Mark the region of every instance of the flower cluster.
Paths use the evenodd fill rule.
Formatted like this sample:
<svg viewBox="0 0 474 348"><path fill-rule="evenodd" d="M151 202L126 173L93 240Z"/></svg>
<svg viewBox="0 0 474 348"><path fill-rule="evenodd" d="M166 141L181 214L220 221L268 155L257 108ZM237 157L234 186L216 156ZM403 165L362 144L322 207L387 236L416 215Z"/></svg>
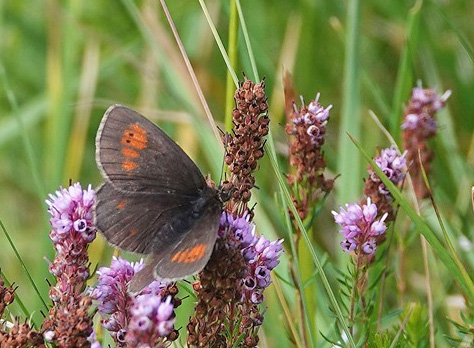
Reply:
<svg viewBox="0 0 474 348"><path fill-rule="evenodd" d="M68 188L59 190L46 201L49 207L48 211L51 215L50 222L53 228L50 234L56 253L56 257L50 265L50 272L57 278L57 284L50 289L50 297L53 302L53 306L49 312L49 318L45 320L42 327L45 339L56 342L58 347L90 347L88 337L93 333L92 324L92 319L88 313L91 302L90 298L83 293L85 283L89 276L88 257L87 250L88 244L95 239L96 232L92 219L92 209L95 198L95 192L90 186L84 190L78 182Z"/></svg>
<svg viewBox="0 0 474 348"><path fill-rule="evenodd" d="M427 140L435 136L437 129L437 123L435 117L436 112L445 106L446 101L450 95L450 91L445 92L443 95L439 96L431 89L424 89L420 87L415 87L412 92L412 96L404 111L404 120L401 127L403 130L403 143L404 147L407 151L406 157L415 192L418 198L424 198L428 197L429 193L425 185L422 173L421 166L422 164L427 175L430 170L430 165L433 158L434 154L428 147ZM420 155L421 160L421 165L419 157Z"/></svg>
<svg viewBox="0 0 474 348"><path fill-rule="evenodd" d="M390 192L370 166L368 168L369 176L365 181L364 194L368 197L370 197L372 202L377 206L379 217L387 213L387 222L394 220L393 205L393 198ZM395 147L382 149L380 156L375 157L374 161L377 165L392 182L396 185L401 183L405 176L406 158L405 160L406 152L401 155L400 156Z"/></svg>
<svg viewBox="0 0 474 348"><path fill-rule="evenodd" d="M50 194L50 200L45 201L50 206L48 210L51 216L50 221L53 228L50 233L50 237L53 242L57 255L55 259L50 266L50 271L54 276L59 277L66 274L73 278L71 283L64 285L71 286L82 285L85 280L89 277L87 249L87 245L95 239L96 232L92 219L92 208L95 198L95 192L90 186L84 191L80 184L76 183L67 189L63 189L56 191L56 195Z"/></svg>
<svg viewBox="0 0 474 348"><path fill-rule="evenodd" d="M263 323L263 317L260 313L257 305L263 301L263 290L270 285L270 273L279 263L278 259L282 251L281 240L271 242L263 236L258 236L255 232L255 226L250 220L250 215L246 214L242 217L234 217L224 211L221 218L216 247L210 261L201 275L200 283L195 285L199 301L196 307L196 315L191 320L188 326L189 337L188 344L193 347L203 343L213 346L232 346L232 338L226 337L222 325L222 319L228 318L230 326L234 324L231 319L235 319L236 312L242 315L237 336L243 335L246 347L254 347L258 342L258 337L255 329Z"/></svg>
<svg viewBox="0 0 474 348"><path fill-rule="evenodd" d="M263 157L264 151L263 147L264 143L264 137L268 134L270 118L266 115L268 107L264 82L256 84L249 80L245 80L236 91L234 96L236 105L232 112L233 121L234 125L233 130L233 135L227 134L224 140L227 150L225 161L228 166L231 173L228 182L224 182L223 186L226 189L234 188L228 207L233 214L240 215L247 210L247 204L251 196L250 189L255 185L255 179L251 173L257 169L257 161Z"/></svg>
<svg viewBox="0 0 474 348"><path fill-rule="evenodd" d="M376 205L368 197L367 204L361 206L358 204L346 204L346 209L340 207L340 212L332 211L335 221L342 227L339 232L344 236L344 241L340 244L345 252L353 252L357 255L372 255L376 249L381 240L383 240L386 228L385 220L388 214L386 212L380 219L376 219L378 214Z"/></svg>
<svg viewBox="0 0 474 348"><path fill-rule="evenodd" d="M321 192L329 192L333 186L333 180L326 180L323 173L326 164L322 149L325 139L326 127L332 105L325 108L318 102L319 98L319 93L314 100L306 106L303 101L299 110L293 100L293 107L287 116L286 133L290 135L289 154L289 164L295 168L296 173L287 176L290 187L298 182L297 192L293 192L293 199L299 213L301 219L307 218L310 204L316 201Z"/></svg>
<svg viewBox="0 0 474 348"><path fill-rule="evenodd" d="M245 263L243 279L243 300L247 300L255 304L263 302L263 290L270 285L270 273L279 263L278 259L282 251L281 240L271 242L264 237L256 235L254 224L250 222L248 215L236 218L225 212L222 214L219 232L219 236L224 243L226 243L228 248L233 248L239 250Z"/></svg>
<svg viewBox="0 0 474 348"><path fill-rule="evenodd" d="M98 302L99 313L107 318L102 320L102 324L111 334L117 344L123 346L139 347L145 345L160 347L165 345L165 338L169 341L177 338L177 333L174 329L174 308L180 304L180 300L174 297L177 293L177 287L173 284L166 284L154 281L146 287L137 295L130 294L127 290L128 284L134 275L144 267L143 262L132 263L120 258L114 258L110 267L101 267L98 271L99 276L97 285L92 291L91 297Z"/></svg>

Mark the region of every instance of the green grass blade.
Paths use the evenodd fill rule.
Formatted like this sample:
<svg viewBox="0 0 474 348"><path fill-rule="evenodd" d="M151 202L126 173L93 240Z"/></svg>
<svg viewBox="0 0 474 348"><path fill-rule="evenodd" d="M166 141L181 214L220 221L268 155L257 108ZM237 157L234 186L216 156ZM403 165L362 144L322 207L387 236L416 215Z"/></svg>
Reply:
<svg viewBox="0 0 474 348"><path fill-rule="evenodd" d="M240 20L240 22L242 29L247 49L252 68L254 76L255 82L257 82L260 80L256 64L255 58L251 44L250 39L247 28L244 15L241 7L240 0L236 0L236 3Z"/></svg>
<svg viewBox="0 0 474 348"><path fill-rule="evenodd" d="M226 93L225 116L225 128L226 132L231 132L233 125L232 111L234 107L234 92L235 88L238 84L238 80L233 69L237 66L238 56L237 52L238 34L238 14L235 0L230 0L230 12L229 25L228 48L229 63L226 80ZM227 54L223 54L224 60Z"/></svg>
<svg viewBox="0 0 474 348"><path fill-rule="evenodd" d="M422 3L422 0L418 0L410 11L408 22L408 31L405 46L402 53L397 74L397 79L395 88L391 115L389 119L390 123L390 131L397 144L399 144L401 131L400 126L402 118L402 107L405 100L406 100L412 85L412 67L413 55L417 46L418 33Z"/></svg>
<svg viewBox="0 0 474 348"><path fill-rule="evenodd" d="M338 171L341 177L338 181L339 190L338 193L338 203L344 202L355 201L360 195L362 179L360 171L360 156L351 144L348 138L344 136L347 131L359 138L361 129L360 102L359 84L360 80L359 67L359 56L360 36L359 32L360 28L360 0L350 0L347 16L347 24L344 71L343 100L340 128L338 160Z"/></svg>
<svg viewBox="0 0 474 348"><path fill-rule="evenodd" d="M233 68L235 65L235 61L232 65L231 61L227 55L224 46L215 26L211 18L207 8L203 0L199 0L202 9L211 30L213 34L219 49L228 69L228 73L230 74L233 81L236 86L238 83L238 79L236 74ZM237 36L236 32L237 30L237 25L235 9L232 11L233 5L231 0L231 20L229 24L230 29L229 36L235 40L232 45L234 56L236 56L236 50ZM231 45L229 39L229 47Z"/></svg>
<svg viewBox="0 0 474 348"><path fill-rule="evenodd" d="M0 226L4 233L7 239L15 254L26 274L36 293L38 297L42 303L47 313L49 309L41 295L37 286L24 262L11 238L6 229L1 219L0 221Z"/></svg>
<svg viewBox="0 0 474 348"><path fill-rule="evenodd" d="M440 241L434 231L432 231L428 224L421 218L411 206L407 199L403 196L396 186L390 181L370 157L364 150L356 139L349 135L350 139L352 140L363 156L371 166L374 171L380 178L385 185L389 190L395 199L405 211L412 221L418 230L426 239L435 253L445 265L453 276L457 281L469 299L471 303L474 303L474 284L463 265L459 262L455 260L458 259L449 253Z"/></svg>

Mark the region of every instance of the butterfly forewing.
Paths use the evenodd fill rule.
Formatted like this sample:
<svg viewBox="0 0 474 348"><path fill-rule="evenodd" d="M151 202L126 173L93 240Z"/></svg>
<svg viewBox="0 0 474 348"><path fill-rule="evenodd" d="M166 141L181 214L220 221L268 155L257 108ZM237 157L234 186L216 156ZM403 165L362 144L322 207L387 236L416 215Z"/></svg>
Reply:
<svg viewBox="0 0 474 348"><path fill-rule="evenodd" d="M97 191L97 201L95 209L95 220L98 228L110 243L122 249L143 254L163 252L168 246L178 242L182 237L192 226L194 221L184 218L189 215L192 208L191 202L185 201L174 195L159 195L127 194L116 190L111 184L106 183Z"/></svg>
<svg viewBox="0 0 474 348"><path fill-rule="evenodd" d="M198 190L206 187L206 182L196 165L176 143L154 124L144 117L130 109L119 105L110 107L106 112L99 128L96 141L96 153L97 161L104 177L114 185L119 191L140 192L150 194L156 193L174 195L196 195Z"/></svg>

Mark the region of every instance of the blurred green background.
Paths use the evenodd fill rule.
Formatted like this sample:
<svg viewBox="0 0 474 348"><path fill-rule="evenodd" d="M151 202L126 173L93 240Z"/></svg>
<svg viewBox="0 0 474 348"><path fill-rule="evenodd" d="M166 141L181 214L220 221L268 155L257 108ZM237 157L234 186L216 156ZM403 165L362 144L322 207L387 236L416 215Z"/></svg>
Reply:
<svg viewBox="0 0 474 348"><path fill-rule="evenodd" d="M219 181L222 152L211 130L158 1L148 0L57 1L0 0L0 150L0 217L39 287L43 297L47 297L48 260L55 257L48 236L47 194L71 181L98 186L102 180L95 163L95 134L102 115L110 104L120 103L137 110L162 126L198 164L204 174L211 173L214 180ZM436 197L456 244L464 236L465 246L461 251L470 270L474 268L471 239L473 235L470 193L473 182L474 128L473 2L466 0L424 1L416 16L416 30L410 31L410 11L416 2L407 0L387 1L367 0L360 3L360 33L356 40L360 86L359 106L343 117L353 116L361 130L358 137L369 154L390 144L369 115L370 109L390 128L390 116L401 104L394 105L399 68L404 54L408 63L408 84L402 91L403 101L408 99L409 89L418 79L439 91L453 90L446 109L439 116L440 135L433 143L436 153L433 181ZM339 237L330 212L340 203L354 201L354 192L361 194L365 162L349 171L339 166L341 139L347 139L341 126L347 58L346 43L351 34L347 18L352 1L323 1L253 0L241 2L260 75L265 77L270 107L271 126L282 169L287 173L284 104L282 80L283 66L292 73L296 90L308 101L320 92L322 106L333 105L325 149L329 176L342 175L341 182L350 183L353 192L344 192L338 182L313 230L317 250L330 258L329 275L348 261L339 249ZM226 81L226 68L198 1L174 1L168 5L216 122L224 129ZM264 159L257 175L256 220L259 232L272 238L284 237L287 233L276 196L278 186L268 159ZM0 266L8 279L20 285L18 293L34 316L39 318L40 303L3 233L0 237ZM407 237L407 299L424 302L424 291L418 287L416 278L423 271L416 256L419 240ZM280 306L271 288L267 293L268 313L264 327L266 341L290 345L284 330L274 329L283 322ZM229 28L229 1L212 1L205 2L226 46ZM453 287L442 266L433 281L439 288L437 320L443 321L448 312L445 299ZM237 74L253 77L243 37L239 30ZM91 249L91 260L94 265L112 254L99 237ZM324 312L327 308L324 292L318 284L314 297ZM361 155L351 143L346 153L357 158ZM283 256L283 266L278 269L285 277L287 256ZM331 320L318 328L323 331L332 326ZM439 334L450 330L442 323Z"/></svg>

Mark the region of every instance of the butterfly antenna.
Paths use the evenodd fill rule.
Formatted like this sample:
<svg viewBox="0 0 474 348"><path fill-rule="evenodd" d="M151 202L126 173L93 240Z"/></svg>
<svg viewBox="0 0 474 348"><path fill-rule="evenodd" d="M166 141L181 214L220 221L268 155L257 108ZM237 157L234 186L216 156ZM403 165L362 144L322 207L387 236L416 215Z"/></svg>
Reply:
<svg viewBox="0 0 474 348"><path fill-rule="evenodd" d="M253 216L253 213L255 208L257 204L258 203L254 203L253 205L249 210L250 217L251 216Z"/></svg>
<svg viewBox="0 0 474 348"><path fill-rule="evenodd" d="M226 134L222 129L220 126L216 125L217 130L221 133L222 137L223 136Z"/></svg>

